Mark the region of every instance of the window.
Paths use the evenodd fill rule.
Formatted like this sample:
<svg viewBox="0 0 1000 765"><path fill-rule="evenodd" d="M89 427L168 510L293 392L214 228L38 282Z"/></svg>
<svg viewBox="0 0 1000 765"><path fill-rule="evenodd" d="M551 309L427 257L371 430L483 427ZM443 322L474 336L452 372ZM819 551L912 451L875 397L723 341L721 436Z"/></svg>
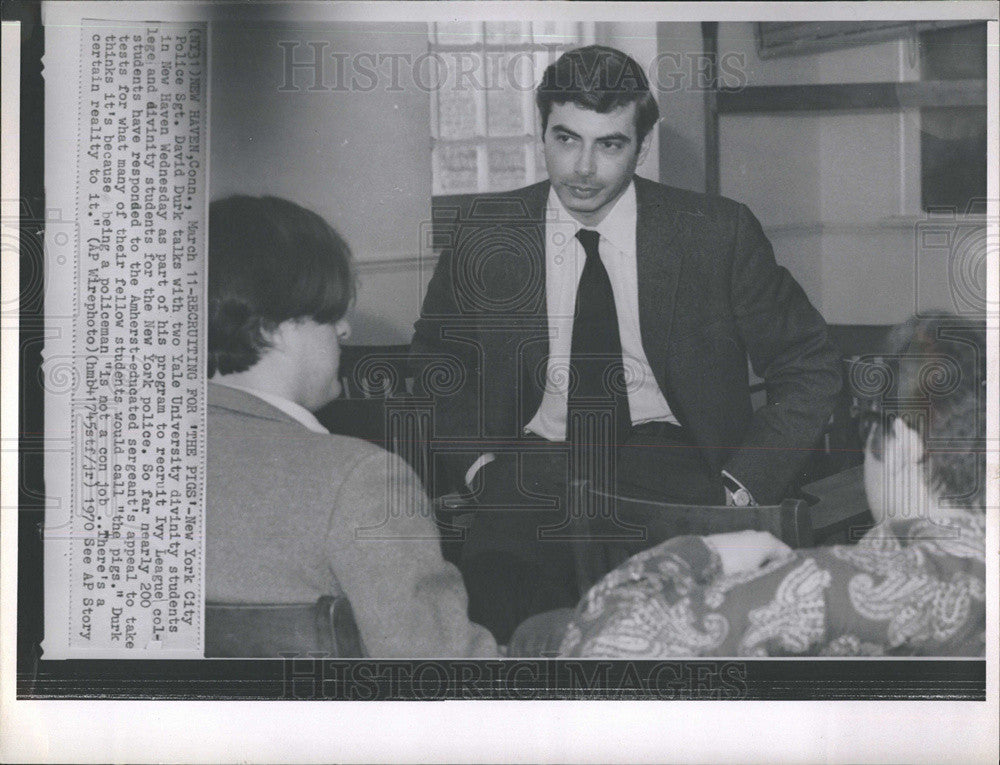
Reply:
<svg viewBox="0 0 1000 765"><path fill-rule="evenodd" d="M987 188L987 116L985 106L935 106L921 109L921 132L922 204L925 211L949 209L962 213L973 212L977 204L984 207ZM935 81L958 80L981 82L984 92L987 75L987 32L985 22L956 28L925 32L920 35L921 79Z"/></svg>
<svg viewBox="0 0 1000 765"><path fill-rule="evenodd" d="M539 128L533 91L545 68L567 50L593 41L593 24L572 22L460 22L430 24L429 51L438 68L436 84L431 90L433 195L442 195L511 190L546 178L538 136Z"/></svg>

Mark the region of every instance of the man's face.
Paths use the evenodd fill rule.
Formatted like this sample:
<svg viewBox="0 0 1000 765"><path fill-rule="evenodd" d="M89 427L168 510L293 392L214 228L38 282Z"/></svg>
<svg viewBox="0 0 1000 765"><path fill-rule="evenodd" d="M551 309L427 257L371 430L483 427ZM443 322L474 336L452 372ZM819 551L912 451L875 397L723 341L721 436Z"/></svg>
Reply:
<svg viewBox="0 0 1000 765"><path fill-rule="evenodd" d="M295 373L294 378L294 400L310 411L316 411L340 395L341 387L339 378L340 344L349 336L350 328L346 320L342 319L335 323L319 323L309 318L286 321L279 326L280 342L273 342L274 349L282 353Z"/></svg>
<svg viewBox="0 0 1000 765"><path fill-rule="evenodd" d="M651 141L651 131L640 144L636 131L634 103L604 114L582 108L572 102L552 104L544 137L544 155L550 180L563 205L582 224L593 227L601 222L630 183L636 168L644 159Z"/></svg>

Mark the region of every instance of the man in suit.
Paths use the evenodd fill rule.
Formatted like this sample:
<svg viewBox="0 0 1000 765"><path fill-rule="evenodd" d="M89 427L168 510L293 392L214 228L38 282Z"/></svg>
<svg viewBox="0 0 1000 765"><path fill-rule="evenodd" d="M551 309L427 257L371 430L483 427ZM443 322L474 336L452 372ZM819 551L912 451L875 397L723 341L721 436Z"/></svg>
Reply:
<svg viewBox="0 0 1000 765"><path fill-rule="evenodd" d="M324 596L348 598L368 657L497 656L497 645L487 631L468 620L466 595L459 572L442 558L439 539L420 480L402 460L367 442L328 433L312 414L339 394L340 343L350 334L344 315L354 292L347 245L318 215L284 199L232 197L212 203L210 207L206 544L206 593L208 602L248 604L309 604Z"/></svg>
<svg viewBox="0 0 1000 765"><path fill-rule="evenodd" d="M473 197L435 229L443 248L416 327L414 354L418 361L449 355L462 365L462 379L436 399L434 436L454 479L471 487L478 505L460 563L470 594L470 613L502 640L528 614L576 603L571 550L559 531L578 497L572 490L579 478L605 490L681 502L743 506L779 501L828 418L841 383L838 353L828 341L825 323L787 271L776 265L769 242L748 208L730 200L667 187L634 176L647 152L659 111L641 67L622 52L599 45L568 52L546 70L537 92L549 181L511 192ZM767 387L767 405L752 411L747 357Z"/></svg>

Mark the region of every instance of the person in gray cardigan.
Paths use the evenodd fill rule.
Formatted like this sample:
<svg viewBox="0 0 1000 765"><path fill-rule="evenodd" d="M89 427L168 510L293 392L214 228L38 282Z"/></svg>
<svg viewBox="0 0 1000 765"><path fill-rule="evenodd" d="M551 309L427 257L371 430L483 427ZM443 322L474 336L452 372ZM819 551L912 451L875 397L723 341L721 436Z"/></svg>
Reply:
<svg viewBox="0 0 1000 765"><path fill-rule="evenodd" d="M209 275L209 355L206 538L206 599L211 602L250 604L309 604L324 596L345 596L351 604L365 651L371 657L444 657L497 656L498 647L490 632L468 620L466 593L458 569L443 560L431 510L419 479L402 460L365 441L329 434L311 414L340 394L338 375L340 344L350 333L344 315L353 296L349 247L317 214L280 198L239 196L212 203L210 210ZM399 502L405 512L392 512L391 502Z"/></svg>

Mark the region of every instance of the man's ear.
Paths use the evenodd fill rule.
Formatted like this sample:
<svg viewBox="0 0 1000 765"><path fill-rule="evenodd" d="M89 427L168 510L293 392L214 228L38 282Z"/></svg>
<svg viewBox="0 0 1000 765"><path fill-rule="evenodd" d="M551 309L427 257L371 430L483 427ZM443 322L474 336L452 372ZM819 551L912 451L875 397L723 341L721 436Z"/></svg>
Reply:
<svg viewBox="0 0 1000 765"><path fill-rule="evenodd" d="M289 322L286 321L279 324L263 324L260 329L260 333L267 347L276 350L282 350L286 346L288 338L286 334Z"/></svg>

